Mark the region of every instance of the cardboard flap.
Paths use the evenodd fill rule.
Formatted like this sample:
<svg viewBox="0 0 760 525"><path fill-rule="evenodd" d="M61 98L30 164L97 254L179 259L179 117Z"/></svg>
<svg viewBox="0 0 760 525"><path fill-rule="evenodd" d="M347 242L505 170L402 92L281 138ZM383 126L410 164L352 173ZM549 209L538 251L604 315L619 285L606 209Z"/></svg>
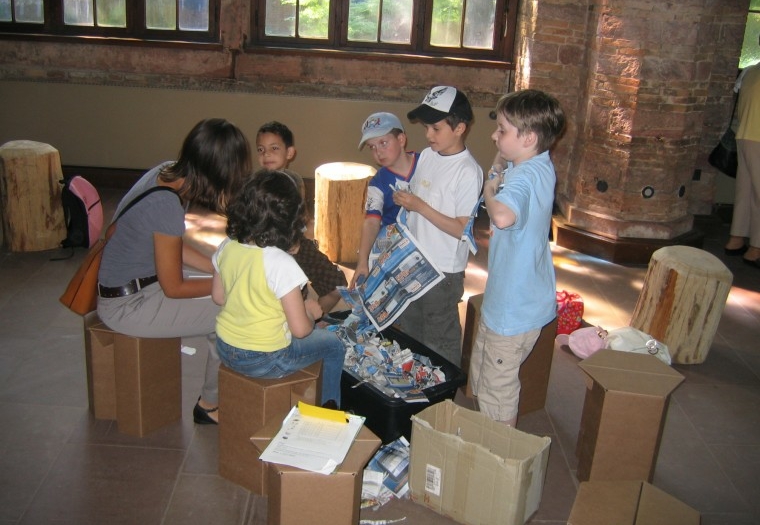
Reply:
<svg viewBox="0 0 760 525"><path fill-rule="evenodd" d="M700 513L691 507L654 486L645 482L642 487L638 511L635 523L637 525L700 525Z"/></svg>
<svg viewBox="0 0 760 525"><path fill-rule="evenodd" d="M661 397L666 397L684 380L684 376L653 356L613 350L602 350L577 364L583 371L607 390L628 392L644 395L651 395Z"/></svg>
<svg viewBox="0 0 760 525"><path fill-rule="evenodd" d="M699 525L700 521L699 512L647 482L641 481L592 481L580 483L577 495L567 525Z"/></svg>
<svg viewBox="0 0 760 525"><path fill-rule="evenodd" d="M641 481L603 482L581 482L579 486L575 501L567 525L634 525L641 489Z"/></svg>

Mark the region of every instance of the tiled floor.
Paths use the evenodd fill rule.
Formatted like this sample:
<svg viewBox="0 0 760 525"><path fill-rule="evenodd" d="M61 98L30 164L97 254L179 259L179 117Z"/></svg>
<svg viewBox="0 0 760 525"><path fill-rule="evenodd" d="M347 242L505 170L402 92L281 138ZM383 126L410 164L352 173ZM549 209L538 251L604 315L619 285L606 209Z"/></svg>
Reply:
<svg viewBox="0 0 760 525"><path fill-rule="evenodd" d="M71 260L49 261L58 252L20 253L0 252L0 430L0 524L265 524L266 501L217 476L217 427L194 426L190 413L201 387L205 352L203 340L185 340L185 344L198 348L196 356L183 355L183 420L141 439L120 435L112 422L94 420L88 411L81 319L63 308L56 300L84 253L80 250ZM707 234L705 248L723 259L736 277L708 359L703 364L675 367L687 378L672 395L653 484L701 511L704 525L747 525L760 523L760 351L758 347L760 311L760 271L721 254L728 227L713 220L701 224ZM577 357L561 349L555 351L546 409L522 417L517 428L552 438L549 467L540 508L530 524L565 524L577 490L575 447L585 388ZM585 300L585 321L611 328L627 325L643 282L645 268L619 266L554 247L559 288L579 292ZM454 522L410 502L396 500L376 510L364 509L362 520L401 519L409 525L447 525ZM468 270L468 291L479 292L484 284L484 249ZM119 193L103 192L112 207Z"/></svg>

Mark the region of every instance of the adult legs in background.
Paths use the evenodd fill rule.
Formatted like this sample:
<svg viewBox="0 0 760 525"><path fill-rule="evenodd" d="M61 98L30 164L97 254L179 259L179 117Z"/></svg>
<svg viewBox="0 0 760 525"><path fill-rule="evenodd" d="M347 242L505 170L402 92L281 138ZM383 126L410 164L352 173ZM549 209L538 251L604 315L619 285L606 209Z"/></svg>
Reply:
<svg viewBox="0 0 760 525"><path fill-rule="evenodd" d="M209 340L209 351L206 366L205 379L199 404L204 409L215 408L218 404L218 371L220 363L215 344L215 332L216 316L220 308L208 297L189 299L172 299L165 296L159 284L155 283L135 294L124 297L108 299L100 298L98 302L98 316L109 328L118 332L137 337L160 338L206 335Z"/></svg>
<svg viewBox="0 0 760 525"><path fill-rule="evenodd" d="M734 208L730 233L731 237L725 248L732 249L740 247L744 243L745 239L749 239L749 248L744 255L745 260L754 262L760 267L760 233L760 142L740 139L737 143L738 157L738 166L736 182Z"/></svg>

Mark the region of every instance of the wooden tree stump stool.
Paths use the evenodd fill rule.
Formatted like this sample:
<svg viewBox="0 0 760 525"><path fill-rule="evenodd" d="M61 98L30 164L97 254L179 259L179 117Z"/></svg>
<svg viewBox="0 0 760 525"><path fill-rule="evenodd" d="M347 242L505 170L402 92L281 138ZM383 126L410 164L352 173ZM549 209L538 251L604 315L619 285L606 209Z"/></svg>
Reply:
<svg viewBox="0 0 760 525"><path fill-rule="evenodd" d="M4 243L7 248L14 252L39 251L57 248L66 236L66 229L61 197L61 185L62 173L59 152L48 144L25 140L6 142L0 148L0 208L2 212L2 227Z"/></svg>
<svg viewBox="0 0 760 525"><path fill-rule="evenodd" d="M376 172L375 168L363 164L348 162L334 162L319 166L315 173L315 217L314 234L320 249L332 262L357 263L357 255L365 213L364 207L369 180Z"/></svg>
<svg viewBox="0 0 760 525"><path fill-rule="evenodd" d="M630 326L645 332L668 346L673 363L686 364L696 364L704 362L709 351L732 284L733 275L717 257L703 250L686 246L668 246L655 251L650 260L644 284L633 313Z"/></svg>

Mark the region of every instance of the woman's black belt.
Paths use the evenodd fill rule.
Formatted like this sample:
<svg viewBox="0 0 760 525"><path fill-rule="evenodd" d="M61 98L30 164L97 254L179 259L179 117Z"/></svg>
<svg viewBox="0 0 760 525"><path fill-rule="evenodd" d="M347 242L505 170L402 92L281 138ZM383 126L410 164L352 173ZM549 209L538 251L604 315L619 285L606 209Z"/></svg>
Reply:
<svg viewBox="0 0 760 525"><path fill-rule="evenodd" d="M157 275L154 275L149 277L135 279L122 286L116 287L105 287L99 284L98 285L98 293L101 298L114 298L127 296L136 293L145 287L158 281Z"/></svg>

